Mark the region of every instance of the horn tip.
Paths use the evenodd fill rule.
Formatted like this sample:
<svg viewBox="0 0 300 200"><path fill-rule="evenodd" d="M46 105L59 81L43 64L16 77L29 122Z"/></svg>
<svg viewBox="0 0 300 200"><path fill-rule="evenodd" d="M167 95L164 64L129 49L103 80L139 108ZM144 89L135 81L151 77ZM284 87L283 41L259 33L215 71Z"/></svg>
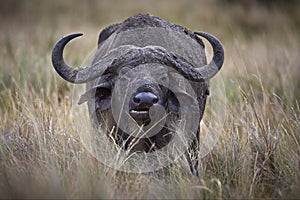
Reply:
<svg viewBox="0 0 300 200"><path fill-rule="evenodd" d="M83 33L75 33L71 34L67 36L64 36L71 39L84 35L83 34Z"/></svg>

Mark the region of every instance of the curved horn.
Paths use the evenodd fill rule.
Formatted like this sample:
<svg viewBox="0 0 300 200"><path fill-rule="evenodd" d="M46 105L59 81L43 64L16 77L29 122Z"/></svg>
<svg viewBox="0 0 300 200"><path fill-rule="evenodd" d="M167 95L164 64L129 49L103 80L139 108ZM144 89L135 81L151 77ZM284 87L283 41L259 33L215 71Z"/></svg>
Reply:
<svg viewBox="0 0 300 200"><path fill-rule="evenodd" d="M194 34L201 36L208 40L209 42L212 46L214 55L213 56L212 60L206 65L198 69L198 71L204 78L205 79L209 79L213 77L221 68L223 64L224 60L224 50L221 42L215 37L214 36L204 32L194 32Z"/></svg>
<svg viewBox="0 0 300 200"><path fill-rule="evenodd" d="M52 53L52 62L55 69L61 77L70 82L75 83L85 83L94 79L104 73L111 72L115 73L125 65L134 66L145 63L150 62L165 64L175 69L176 70L189 80L200 82L207 80L214 76L222 67L224 60L224 50L220 41L210 34L202 32L195 32L196 35L199 35L205 38L209 41L213 48L214 55L212 61L208 64L202 67L198 68L189 63L188 61L178 55L176 55L159 46L153 46L139 47L128 45L121 46L111 51L105 56L93 65L93 66L81 69L75 69L69 66L65 63L62 55L65 45L72 39L82 35L81 33L73 34L67 36L58 41L54 47Z"/></svg>
<svg viewBox="0 0 300 200"><path fill-rule="evenodd" d="M186 60L178 55L170 52L167 52L164 48L156 46L148 46L140 48L129 48L129 51L122 51L125 53L121 56L116 58L107 68L106 72L116 72L126 64L133 65L149 62L160 62L165 64L173 68L183 75L183 76L189 80L200 82L207 80L213 77L221 68L223 64L224 60L224 50L222 45L220 41L215 37L207 33L201 32L195 32L196 35L200 35L208 40L212 46L214 54L212 60L206 65L198 68L194 66Z"/></svg>
<svg viewBox="0 0 300 200"><path fill-rule="evenodd" d="M64 37L55 44L52 51L52 64L58 74L64 79L72 83L83 83L76 80L77 73L81 70L75 69L66 64L63 57L63 51L66 44L71 40L75 38L84 35L81 33L76 33Z"/></svg>

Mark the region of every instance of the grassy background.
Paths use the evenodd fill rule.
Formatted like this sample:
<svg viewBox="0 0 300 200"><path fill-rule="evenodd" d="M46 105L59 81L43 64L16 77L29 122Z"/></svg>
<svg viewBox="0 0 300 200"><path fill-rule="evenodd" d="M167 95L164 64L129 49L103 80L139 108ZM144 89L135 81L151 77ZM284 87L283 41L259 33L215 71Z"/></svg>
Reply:
<svg viewBox="0 0 300 200"><path fill-rule="evenodd" d="M298 1L264 1L246 0L242 1L228 0L199 1L193 0L181 1L177 0L155 1L120 0L110 1L60 1L56 0L48 1L6 1L0 0L0 170L0 198L32 198L36 197L51 198L178 198L300 198L300 59L299 55L300 49L299 34L300 21ZM70 64L79 66L88 53L95 47L100 30L109 24L119 22L136 13L149 13L187 27L192 30L204 31L214 34L223 42L226 55L224 67L216 78L223 76L227 99L225 124L218 142L212 151L201 162L201 178L200 182L191 176L186 168L178 162L167 178L159 179L154 175L141 174L137 175L120 173L104 167L88 153L82 145L74 129L69 115L72 85L62 80L53 70L50 59L52 46L61 37L72 32L84 32L85 36L69 45L66 52L66 59ZM209 55L211 50L207 44Z"/></svg>

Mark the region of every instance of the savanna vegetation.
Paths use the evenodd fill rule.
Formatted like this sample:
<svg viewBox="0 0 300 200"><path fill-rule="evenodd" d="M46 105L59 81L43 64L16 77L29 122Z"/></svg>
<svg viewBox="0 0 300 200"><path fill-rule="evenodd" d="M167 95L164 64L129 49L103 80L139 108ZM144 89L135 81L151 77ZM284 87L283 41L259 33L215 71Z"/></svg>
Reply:
<svg viewBox="0 0 300 200"><path fill-rule="evenodd" d="M204 1L192 0L182 1L176 0L156 1L118 0L88 1L70 0L32 1L0 0L0 198L180 198L226 198L240 199L263 198L300 198L300 192L300 31L299 1L258 1L252 0L238 1L220 0ZM51 51L54 43L64 35L74 32L84 32L85 36L67 46L65 58L72 66L79 66L91 50L95 48L100 30L110 24L119 22L136 13L148 13L195 30L212 33L221 40L225 48L225 64L221 71L212 81L223 80L226 98L225 122L222 127L218 141L211 152L201 159L200 170L201 176L199 180L189 173L188 167L181 163L175 163L168 176L162 178L152 174L129 174L115 171L106 167L89 153L82 144L74 127L70 114L73 85L65 82L56 74L51 65ZM211 48L207 45L208 58L211 54ZM208 111L212 109L208 103Z"/></svg>

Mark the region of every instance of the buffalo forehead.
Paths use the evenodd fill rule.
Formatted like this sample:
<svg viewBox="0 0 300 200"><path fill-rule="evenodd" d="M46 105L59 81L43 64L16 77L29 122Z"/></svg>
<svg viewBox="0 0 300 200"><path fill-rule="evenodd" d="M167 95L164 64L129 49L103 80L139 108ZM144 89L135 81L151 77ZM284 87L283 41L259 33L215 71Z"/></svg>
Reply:
<svg viewBox="0 0 300 200"><path fill-rule="evenodd" d="M182 57L188 61L195 66L200 67L206 65L206 60L205 53L203 48L196 40L192 38L188 35L182 32L167 29L159 27L147 27L143 28L138 28L120 32L112 34L107 40L102 43L98 50L97 60L102 58L105 54L111 50L119 47L125 45L133 45L138 47L153 46L160 46L164 48L170 52L172 52Z"/></svg>

